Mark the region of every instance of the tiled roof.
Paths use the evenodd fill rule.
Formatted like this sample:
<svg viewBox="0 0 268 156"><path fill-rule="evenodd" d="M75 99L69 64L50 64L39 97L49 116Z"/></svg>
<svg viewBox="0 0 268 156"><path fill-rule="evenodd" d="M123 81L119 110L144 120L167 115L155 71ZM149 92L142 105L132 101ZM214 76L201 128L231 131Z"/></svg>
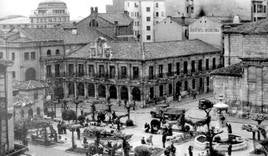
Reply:
<svg viewBox="0 0 268 156"><path fill-rule="evenodd" d="M31 90L36 89L47 88L48 86L47 84L42 82L33 80L28 80L30 81L14 81L13 84L13 89L16 90Z"/></svg>
<svg viewBox="0 0 268 156"><path fill-rule="evenodd" d="M86 43L93 41L100 36L95 30L91 29L83 30L84 29L79 29L77 32L77 34L73 34L70 32L62 30L64 29L58 28L54 28L40 29L28 28L24 28L20 30L22 31L22 33L26 36L24 39L22 38L18 40L16 39L12 41L15 42L20 42L39 41L64 41L65 44L69 44Z"/></svg>
<svg viewBox="0 0 268 156"><path fill-rule="evenodd" d="M195 40L178 41L166 42L144 43L144 60L157 59L181 56L200 54L207 53L215 52L219 52L220 50L211 45L197 39ZM108 42L107 45L111 47L112 55L112 59L117 59L138 60L142 60L143 58L142 47L140 42ZM89 50L91 46L90 44L87 45L69 55L68 57L73 58L86 58L90 56Z"/></svg>
<svg viewBox="0 0 268 156"><path fill-rule="evenodd" d="M252 22L246 23L236 27L228 29L223 32L227 33L231 33L246 34L267 34L268 32L268 19L263 19L265 20L261 20L256 22Z"/></svg>
<svg viewBox="0 0 268 156"><path fill-rule="evenodd" d="M98 16L112 23L115 23L115 21L118 21L118 25L121 26L126 26L130 24L133 20L128 16L124 13L98 13Z"/></svg>
<svg viewBox="0 0 268 156"><path fill-rule="evenodd" d="M243 71L243 67L241 63L237 63L239 64L230 65L230 66L217 69L211 72L211 75L216 75L227 76L242 77Z"/></svg>
<svg viewBox="0 0 268 156"><path fill-rule="evenodd" d="M33 104L33 102L29 97L24 95L18 94L19 95L15 96L14 105L16 107L22 107Z"/></svg>

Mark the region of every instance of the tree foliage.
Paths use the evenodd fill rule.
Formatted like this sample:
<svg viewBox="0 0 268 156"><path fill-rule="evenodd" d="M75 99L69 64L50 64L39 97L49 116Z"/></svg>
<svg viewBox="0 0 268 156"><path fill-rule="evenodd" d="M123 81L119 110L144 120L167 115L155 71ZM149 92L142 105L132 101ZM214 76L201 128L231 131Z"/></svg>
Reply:
<svg viewBox="0 0 268 156"><path fill-rule="evenodd" d="M65 120L69 121L72 120L76 120L76 115L75 111L71 110L64 110L62 113L62 119Z"/></svg>
<svg viewBox="0 0 268 156"><path fill-rule="evenodd" d="M152 152L151 151L148 147L144 146L138 146L134 148L134 155L137 156L152 156Z"/></svg>

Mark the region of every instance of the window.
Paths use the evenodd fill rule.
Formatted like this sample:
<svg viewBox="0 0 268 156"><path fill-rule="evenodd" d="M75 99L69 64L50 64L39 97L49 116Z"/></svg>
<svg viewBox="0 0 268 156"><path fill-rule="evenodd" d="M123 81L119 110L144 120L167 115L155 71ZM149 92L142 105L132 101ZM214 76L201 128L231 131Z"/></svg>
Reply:
<svg viewBox="0 0 268 156"><path fill-rule="evenodd" d="M150 7L146 7L146 11L149 12L150 12Z"/></svg>
<svg viewBox="0 0 268 156"><path fill-rule="evenodd" d="M209 77L206 77L206 83L208 87L210 83L209 81Z"/></svg>
<svg viewBox="0 0 268 156"><path fill-rule="evenodd" d="M82 64L78 64L78 76L84 76L84 65Z"/></svg>
<svg viewBox="0 0 268 156"><path fill-rule="evenodd" d="M188 68L187 70L188 66L188 62L186 61L184 61L184 69L183 67L184 74L187 74L188 72Z"/></svg>
<svg viewBox="0 0 268 156"><path fill-rule="evenodd" d="M135 16L134 15L134 12L131 12L131 17Z"/></svg>
<svg viewBox="0 0 268 156"><path fill-rule="evenodd" d="M146 26L146 30L149 31L151 30L151 27L150 26Z"/></svg>
<svg viewBox="0 0 268 156"><path fill-rule="evenodd" d="M69 76L73 76L74 72L74 65L73 64L69 64L68 66L68 70Z"/></svg>
<svg viewBox="0 0 268 156"><path fill-rule="evenodd" d="M56 53L55 51L56 55L60 55L60 50L58 49L56 49Z"/></svg>
<svg viewBox="0 0 268 156"><path fill-rule="evenodd" d="M55 76L58 77L60 76L60 64L55 64Z"/></svg>
<svg viewBox="0 0 268 156"><path fill-rule="evenodd" d="M187 91L188 89L188 81L185 81L184 86L184 90Z"/></svg>
<svg viewBox="0 0 268 156"><path fill-rule="evenodd" d="M199 60L198 63L198 70L201 71L202 71L202 60Z"/></svg>
<svg viewBox="0 0 268 156"><path fill-rule="evenodd" d="M155 6L157 9L159 6L159 4L157 2Z"/></svg>
<svg viewBox="0 0 268 156"><path fill-rule="evenodd" d="M139 68L137 67L133 67L133 79L138 79L139 77Z"/></svg>
<svg viewBox="0 0 268 156"><path fill-rule="evenodd" d="M191 62L191 71L192 73L195 72L195 61L193 59Z"/></svg>
<svg viewBox="0 0 268 156"><path fill-rule="evenodd" d="M36 53L35 52L31 52L31 60L35 60L36 58Z"/></svg>
<svg viewBox="0 0 268 156"><path fill-rule="evenodd" d="M152 70L154 70L153 67L154 66L149 66L149 79L153 79L154 77L154 71Z"/></svg>
<svg viewBox="0 0 268 156"><path fill-rule="evenodd" d="M172 63L168 64L168 76L172 76L173 75L172 72L172 64L170 64Z"/></svg>
<svg viewBox="0 0 268 156"><path fill-rule="evenodd" d="M162 78L163 76L163 65L159 65L159 70L158 74L159 72L159 77Z"/></svg>
<svg viewBox="0 0 268 156"><path fill-rule="evenodd" d="M121 69L121 78L124 78L122 79L127 78L127 67L126 66L122 66Z"/></svg>
<svg viewBox="0 0 268 156"><path fill-rule="evenodd" d="M151 17L146 17L146 21L149 21L147 22L151 21Z"/></svg>
<svg viewBox="0 0 268 156"><path fill-rule="evenodd" d="M192 89L195 89L195 79L192 79Z"/></svg>
<svg viewBox="0 0 268 156"><path fill-rule="evenodd" d="M115 66L111 66L109 67L110 69L110 78L115 78Z"/></svg>
<svg viewBox="0 0 268 156"><path fill-rule="evenodd" d="M179 75L180 73L180 63L178 61L176 64L176 74Z"/></svg>
<svg viewBox="0 0 268 156"><path fill-rule="evenodd" d="M12 55L12 59L14 62L15 58L15 53L13 51Z"/></svg>
<svg viewBox="0 0 268 156"><path fill-rule="evenodd" d="M105 76L104 65L99 65L99 75L100 77L104 77Z"/></svg>
<svg viewBox="0 0 268 156"><path fill-rule="evenodd" d="M51 69L51 65L47 65L46 68L47 77L48 77L52 76Z"/></svg>
<svg viewBox="0 0 268 156"><path fill-rule="evenodd" d="M51 50L49 48L47 51L47 56L51 56Z"/></svg>
<svg viewBox="0 0 268 156"><path fill-rule="evenodd" d="M256 13L256 4L254 4L253 7L253 12Z"/></svg>
<svg viewBox="0 0 268 156"><path fill-rule="evenodd" d="M14 71L12 71L12 78L16 78L16 72Z"/></svg>
<svg viewBox="0 0 268 156"><path fill-rule="evenodd" d="M146 35L146 40L151 40L151 36L150 35Z"/></svg>
<svg viewBox="0 0 268 156"><path fill-rule="evenodd" d="M159 88L159 96L162 97L163 97L163 85L160 85Z"/></svg>
<svg viewBox="0 0 268 156"><path fill-rule="evenodd" d="M38 98L38 94L37 90L34 94L34 100L37 100Z"/></svg>
<svg viewBox="0 0 268 156"><path fill-rule="evenodd" d="M30 53L26 52L24 54L24 60L29 60L29 54Z"/></svg>
<svg viewBox="0 0 268 156"><path fill-rule="evenodd" d="M159 17L159 12L156 12L156 17Z"/></svg>
<svg viewBox="0 0 268 156"><path fill-rule="evenodd" d="M209 59L206 59L206 70L209 70Z"/></svg>
<svg viewBox="0 0 268 156"><path fill-rule="evenodd" d="M216 69L216 58L213 58L213 62L212 69Z"/></svg>
<svg viewBox="0 0 268 156"><path fill-rule="evenodd" d="M93 77L94 75L94 65L88 65L88 71L89 77Z"/></svg>
<svg viewBox="0 0 268 156"><path fill-rule="evenodd" d="M172 93L172 84L169 84L168 89L169 87L169 95L173 94Z"/></svg>
<svg viewBox="0 0 268 156"><path fill-rule="evenodd" d="M3 52L0 52L0 59L4 58L3 57Z"/></svg>

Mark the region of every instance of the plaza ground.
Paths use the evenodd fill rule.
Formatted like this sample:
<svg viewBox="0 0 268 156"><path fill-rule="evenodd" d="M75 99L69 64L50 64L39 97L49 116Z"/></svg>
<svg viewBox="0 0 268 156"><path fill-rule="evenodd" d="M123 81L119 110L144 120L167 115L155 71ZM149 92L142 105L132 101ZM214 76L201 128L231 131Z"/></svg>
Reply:
<svg viewBox="0 0 268 156"><path fill-rule="evenodd" d="M135 147L141 145L141 141L140 141L142 137L149 137L150 134L144 132L144 126L145 122L150 122L152 118L149 113L152 108L147 108L143 109L138 109L135 111L131 111L131 119L135 121L136 127L126 128L121 132L128 134L134 134L130 141L131 146ZM29 154L36 156L58 155L71 156L80 155L82 154L68 153L64 151L71 147L71 132L67 130L67 135L62 135L66 140L64 144L59 144L48 147L40 146L31 144L28 149L30 149ZM248 123L257 124L253 121L240 119L236 119L227 117L228 122L230 122L232 126L233 130L233 134L239 135L248 140L248 149L243 151L233 152L232 155L235 156L250 156L249 152L253 150L252 143L252 134L241 129L242 124L245 123L250 124ZM173 102L171 105L175 107L178 107L187 109L186 116L188 115L196 117L200 117L204 116L203 112L198 110L198 99L193 101L190 97L189 99L185 99L180 102ZM177 149L176 156L188 156L188 149L189 145L194 145L193 139L191 141L181 144L174 144ZM161 142L162 134L153 135L153 146L162 148L162 140ZM120 114L127 113L122 106L121 107L116 106L117 113ZM83 140L77 140L77 136L75 132L75 142L80 148ZM197 149L194 149L194 156L198 156L203 152ZM206 95L205 97L213 101L214 100L211 95ZM84 107L84 112L89 112L91 108ZM60 115L60 108L57 109L57 114ZM212 125L215 125L216 121L212 121ZM216 118L212 112L212 118ZM55 129L56 127L56 123L54 123ZM93 142L93 140L89 140L89 142ZM124 117L122 121L126 120ZM171 143L167 143L168 146ZM75 109L74 107L71 109ZM266 124L266 122L263 123Z"/></svg>

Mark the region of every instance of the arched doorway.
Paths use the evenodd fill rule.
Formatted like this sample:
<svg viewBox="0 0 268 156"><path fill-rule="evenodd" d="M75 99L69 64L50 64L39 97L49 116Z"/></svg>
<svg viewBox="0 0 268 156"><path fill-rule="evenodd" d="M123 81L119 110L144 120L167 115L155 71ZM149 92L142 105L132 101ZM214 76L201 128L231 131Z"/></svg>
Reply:
<svg viewBox="0 0 268 156"><path fill-rule="evenodd" d="M111 88L109 90L110 96L110 98L113 99L117 99L117 90L115 86L113 85L109 87Z"/></svg>
<svg viewBox="0 0 268 156"><path fill-rule="evenodd" d="M55 97L59 99L63 99L64 95L64 91L62 86L59 86L54 89L54 93Z"/></svg>
<svg viewBox="0 0 268 156"><path fill-rule="evenodd" d="M69 95L74 95L74 85L71 81L68 85L68 89Z"/></svg>
<svg viewBox="0 0 268 156"><path fill-rule="evenodd" d="M123 86L121 88L121 99L124 100L128 100L129 96L128 98L128 91L127 87Z"/></svg>
<svg viewBox="0 0 268 156"><path fill-rule="evenodd" d="M25 75L25 79L26 81L31 80L36 80L36 72L34 68L30 68L26 70Z"/></svg>
<svg viewBox="0 0 268 156"><path fill-rule="evenodd" d="M134 101L140 101L141 100L141 96L140 89L136 87L135 86L132 90L132 96Z"/></svg>
<svg viewBox="0 0 268 156"><path fill-rule="evenodd" d="M98 89L98 93L99 97L105 98L106 96L106 90L105 86L101 85L99 85Z"/></svg>
<svg viewBox="0 0 268 156"><path fill-rule="evenodd" d="M82 83L78 83L77 90L78 88L78 96L84 96L84 84Z"/></svg>
<svg viewBox="0 0 268 156"><path fill-rule="evenodd" d="M28 111L28 118L32 118L33 116L33 111L31 107Z"/></svg>
<svg viewBox="0 0 268 156"><path fill-rule="evenodd" d="M90 83L89 85L88 83L88 96L91 97L95 97L95 88L94 84Z"/></svg>

